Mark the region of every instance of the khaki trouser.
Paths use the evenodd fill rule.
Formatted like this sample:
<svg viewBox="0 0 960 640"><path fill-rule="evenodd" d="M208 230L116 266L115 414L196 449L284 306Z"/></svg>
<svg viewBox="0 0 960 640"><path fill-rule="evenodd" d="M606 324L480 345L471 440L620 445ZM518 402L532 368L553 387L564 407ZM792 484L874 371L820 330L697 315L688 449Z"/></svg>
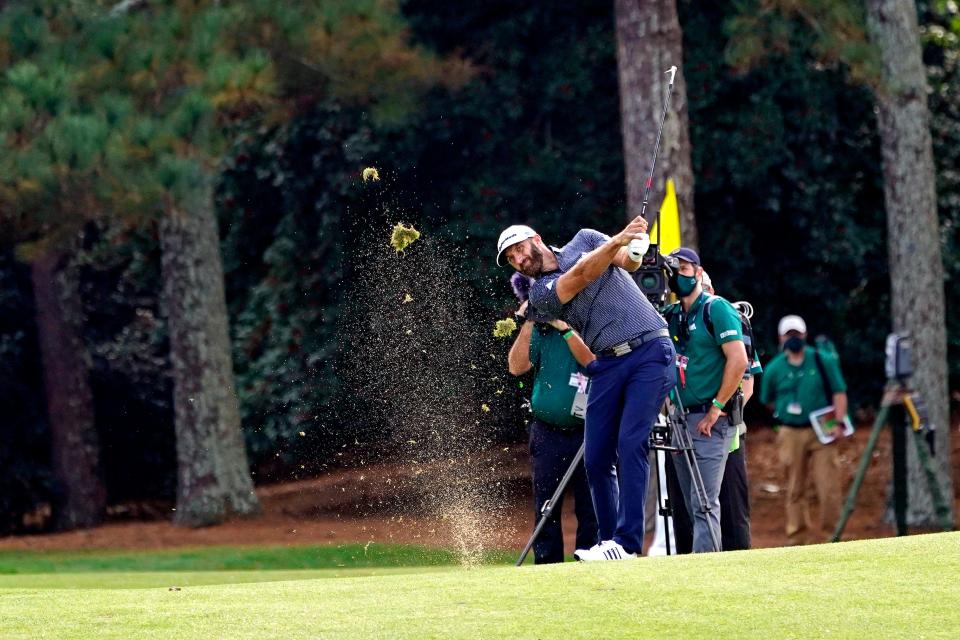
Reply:
<svg viewBox="0 0 960 640"><path fill-rule="evenodd" d="M839 472L839 461L836 444L824 445L819 442L812 428L794 428L781 426L777 434L778 454L780 461L785 466L787 477L786 517L786 534L791 545L828 541L839 518L842 498L841 476ZM806 488L808 470L812 475L820 508L819 532L814 528L810 516Z"/></svg>

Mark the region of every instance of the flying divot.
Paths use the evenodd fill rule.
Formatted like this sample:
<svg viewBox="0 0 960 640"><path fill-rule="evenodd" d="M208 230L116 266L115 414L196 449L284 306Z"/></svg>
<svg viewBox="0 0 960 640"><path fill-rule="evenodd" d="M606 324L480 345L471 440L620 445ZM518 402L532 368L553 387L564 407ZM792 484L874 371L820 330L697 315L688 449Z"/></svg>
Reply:
<svg viewBox="0 0 960 640"><path fill-rule="evenodd" d="M379 181L380 179L379 174L377 169L373 167L368 167L363 169L362 174L362 178L364 182L373 181Z"/></svg>
<svg viewBox="0 0 960 640"><path fill-rule="evenodd" d="M497 321L492 334L496 337L508 338L516 331L517 327L516 322L511 318L501 320Z"/></svg>
<svg viewBox="0 0 960 640"><path fill-rule="evenodd" d="M405 227L402 223L398 223L394 227L392 232L390 244L398 253L402 252L411 244L419 238L421 234L413 226Z"/></svg>
<svg viewBox="0 0 960 640"><path fill-rule="evenodd" d="M412 302L415 300L414 299L409 293L405 293L404 295L403 304L407 304Z"/></svg>

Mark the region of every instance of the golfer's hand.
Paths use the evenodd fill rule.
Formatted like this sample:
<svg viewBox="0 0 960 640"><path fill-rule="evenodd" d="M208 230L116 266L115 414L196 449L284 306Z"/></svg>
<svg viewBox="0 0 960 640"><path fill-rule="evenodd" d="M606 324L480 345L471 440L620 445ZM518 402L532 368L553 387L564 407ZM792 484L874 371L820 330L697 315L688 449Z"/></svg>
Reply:
<svg viewBox="0 0 960 640"><path fill-rule="evenodd" d="M549 321L549 324L556 329L561 332L567 331L571 327L567 323L559 319L554 319Z"/></svg>
<svg viewBox="0 0 960 640"><path fill-rule="evenodd" d="M619 245L624 246L628 244L631 240L639 238L641 234L646 232L648 225L647 221L642 216L637 216L625 227L623 231L618 234L613 238Z"/></svg>
<svg viewBox="0 0 960 640"><path fill-rule="evenodd" d="M515 315L520 316L526 319L526 315L529 302L528 300L524 300L515 313Z"/></svg>
<svg viewBox="0 0 960 640"><path fill-rule="evenodd" d="M720 409L712 405L710 409L697 425L697 429L700 434L710 437L711 435L712 428L720 417L721 413Z"/></svg>

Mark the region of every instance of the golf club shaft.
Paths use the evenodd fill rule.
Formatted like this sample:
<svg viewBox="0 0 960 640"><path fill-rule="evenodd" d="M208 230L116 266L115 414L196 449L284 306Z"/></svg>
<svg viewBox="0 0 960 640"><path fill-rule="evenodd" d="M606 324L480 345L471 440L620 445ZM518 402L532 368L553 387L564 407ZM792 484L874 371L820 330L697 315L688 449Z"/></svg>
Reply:
<svg viewBox="0 0 960 640"><path fill-rule="evenodd" d="M670 78L665 96L655 144L655 147L649 173L644 186L644 193L641 207L640 216L646 218L646 211L648 204L656 164L659 152L666 113L668 111L677 69L675 65L670 67L665 73L670 74ZM641 253L642 242L637 239L630 242L630 249L632 254ZM654 224L659 215L659 209L657 214L651 222L650 227Z"/></svg>
<svg viewBox="0 0 960 640"><path fill-rule="evenodd" d="M664 100L655 146L654 152L649 174L645 183L644 193L640 215L645 217L646 210L649 200L649 196L652 186L656 163L658 158L661 142L666 113L668 111L673 88L675 75L677 67L673 65L669 70L664 73L670 73L670 79Z"/></svg>

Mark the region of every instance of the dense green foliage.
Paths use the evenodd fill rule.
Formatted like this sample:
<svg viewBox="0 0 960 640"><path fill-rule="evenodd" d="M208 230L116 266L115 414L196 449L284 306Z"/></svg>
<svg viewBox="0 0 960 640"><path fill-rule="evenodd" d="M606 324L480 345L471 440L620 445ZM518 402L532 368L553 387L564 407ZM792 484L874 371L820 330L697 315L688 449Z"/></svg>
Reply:
<svg viewBox="0 0 960 640"><path fill-rule="evenodd" d="M341 384L331 370L338 356L338 337L343 291L344 228L362 231L349 223L351 203L359 202L359 170L375 151L370 125L364 122L360 111L329 106L316 106L310 113L265 135L244 138L228 158L218 194L228 302L231 316L236 374L250 453L257 462L281 452L286 462L315 465L318 458L352 434L342 434L333 414Z"/></svg>
<svg viewBox="0 0 960 640"><path fill-rule="evenodd" d="M889 327L885 221L878 142L871 93L850 83L843 67L819 65L812 49L817 38L799 20L782 23L778 51L769 53L764 63L743 74L734 73L726 56L730 48L724 21L736 5L706 7L681 2L696 183L695 195L703 258L721 295L752 301L758 313L752 323L767 359L776 347L776 322L783 314L798 313L806 318L812 336L824 332L843 344L841 358L854 392L854 404L871 404L882 383L882 344Z"/></svg>
<svg viewBox="0 0 960 640"><path fill-rule="evenodd" d="M81 276L80 292L85 319L84 340L90 355L90 378L101 449L101 461L109 502L115 504L150 497L172 500L175 489L175 462L171 380L169 376L167 330L161 318L157 293L160 289L160 252L152 233L136 229L121 233L89 223L84 232L84 251L76 257Z"/></svg>
<svg viewBox="0 0 960 640"><path fill-rule="evenodd" d="M320 0L287 7L264 0L225 4L200 0L160 0L109 11L108 3L11 3L0 17L0 32L7 42L0 52L0 123L6 131L0 183L0 215L7 242L20 242L20 256L27 259L97 219L96 234L106 235L79 258L86 266L87 339L94 358L98 426L105 436L106 472L115 487L112 500L169 494L171 480L170 382L167 377L166 328L158 323L156 221L164 215L189 213L207 196L208 177L220 170L219 161L242 127L276 127L313 102L360 105L371 122L386 128L416 106L424 88L440 84L455 85L470 76L470 67L453 58L441 60L411 45L394 4L377 0L345 4ZM287 425L281 435L265 424L270 451L300 420L269 406L265 414L276 415ZM314 349L311 366L331 360ZM287 234L299 232L288 220L281 229ZM319 412L321 401L310 402L306 411ZM273 252L278 264L287 256L279 248ZM263 389L250 387L250 398Z"/></svg>
<svg viewBox="0 0 960 640"><path fill-rule="evenodd" d="M402 220L455 246L464 273L486 304L473 321L486 325L512 308L507 270L494 267L494 239L506 224L529 223L556 245L585 225L612 233L624 222L624 192L612 2L604 1L459 3L407 0L400 7L414 40L436 55L423 55L423 73L406 79L429 92L390 102L391 66L348 65L350 49L311 39L309 48L358 73L329 76L333 84L312 88L309 68L282 65L276 92L289 101L268 120L236 118L221 160L217 196L237 380L245 432L255 465L265 474L311 471L332 461L332 450L352 441L368 417L342 412L344 388L337 369L348 291L364 274L357 250L361 238L386 242L386 224ZM839 53L801 16L760 10L771 4L742 0L708 4L680 0L702 256L720 294L756 305L755 331L766 358L775 350L775 320L786 312L805 315L812 333L827 333L838 343L854 406L875 404L882 380L882 341L890 326L885 216L873 99L863 79L869 76L869 54L856 37ZM163 323L156 323L159 274L156 240L149 223L135 234L101 225L91 229L84 260L84 290L99 428L104 439L108 486L114 499L171 495L173 445ZM960 18L953 2L921 2L925 57L932 87L930 98L949 301L960 294L960 98ZM18 424L0 444L30 463L19 473L0 465L0 486L45 487L42 398L25 272L8 258L1 262L0 323L0 390L10 394ZM389 14L379 38L382 59L416 67L398 43L399 16ZM517 412L503 410L499 432L522 438ZM948 319L951 356L960 355L960 317ZM379 167L382 183L364 186L358 175L364 166ZM463 55L472 65L442 67L449 54ZM41 82L25 93L39 100L50 90ZM29 30L4 51L31 43ZM960 377L960 357L951 357L951 374ZM513 393L503 405L518 407L522 393ZM72 129L75 146L91 139ZM167 177L190 176L182 166ZM21 229L4 216L5 229ZM376 2L364 8L378 16Z"/></svg>
<svg viewBox="0 0 960 640"><path fill-rule="evenodd" d="M49 466L50 454L47 440L43 390L35 328L32 321L33 308L28 267L17 264L10 250L0 253L0 406L4 412L0 424L0 535L17 529L22 525L21 515L32 511L40 502L50 502L54 488Z"/></svg>
<svg viewBox="0 0 960 640"><path fill-rule="evenodd" d="M960 89L960 11L955 3L944 0L933 0L919 3L921 7L920 17L925 61L932 90L928 99L932 118L931 129L937 173L937 190L946 277L946 288L948 355L952 387L960 380L960 317L950 311L954 301L960 298Z"/></svg>
<svg viewBox="0 0 960 640"><path fill-rule="evenodd" d="M224 175L220 196L228 290L235 336L235 356L247 434L257 457L294 446L309 454L298 462L307 464L344 441L353 442L359 424L376 423L376 416L337 413L349 400L337 395L341 381L329 370L344 309L337 305L352 281L363 279L361 245L387 244L387 224L402 220L444 238L469 256L464 271L489 305L474 321L487 326L511 304L507 270L497 269L489 258L501 226L522 220L541 227L560 244L585 220L601 229L620 224L622 217L622 162L606 150L620 146L612 25L599 21L610 13L584 2L560 12L544 6L531 7L523 15L421 2L405 7L416 34L445 54L459 47L483 72L460 90L437 89L403 125L377 126L352 109L319 106L289 125L250 140L235 155ZM379 166L383 185L364 189L358 180L361 167ZM523 432L507 423L505 431L517 436ZM505 370L490 372L506 380ZM537 51L551 54L538 62ZM562 74L573 71L579 83ZM510 396L515 410L520 398ZM516 410L502 414L517 419Z"/></svg>

